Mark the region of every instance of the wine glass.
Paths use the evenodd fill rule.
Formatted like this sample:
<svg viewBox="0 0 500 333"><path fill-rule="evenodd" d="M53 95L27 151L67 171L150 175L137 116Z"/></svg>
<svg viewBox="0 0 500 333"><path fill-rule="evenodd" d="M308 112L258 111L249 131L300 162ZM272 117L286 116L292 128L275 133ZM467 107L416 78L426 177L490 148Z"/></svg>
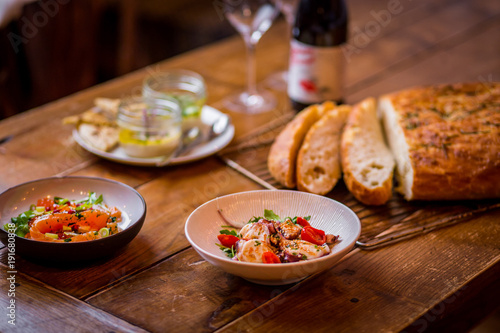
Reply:
<svg viewBox="0 0 500 333"><path fill-rule="evenodd" d="M292 32L293 25L295 21L296 10L297 10L299 0L274 0L276 5L283 15L287 24L287 42L290 43ZM270 75L267 81L268 86L276 90L282 91L286 91L287 87L288 77L288 70L284 70Z"/></svg>
<svg viewBox="0 0 500 333"><path fill-rule="evenodd" d="M233 111L251 114L264 112L272 110L276 105L276 99L269 91L258 91L256 83L256 68L255 49L257 44L262 36L271 26L279 11L272 0L224 0L224 14L231 24L240 34L243 38L247 49L247 90L239 95L231 96L226 100L226 105L228 109Z"/></svg>

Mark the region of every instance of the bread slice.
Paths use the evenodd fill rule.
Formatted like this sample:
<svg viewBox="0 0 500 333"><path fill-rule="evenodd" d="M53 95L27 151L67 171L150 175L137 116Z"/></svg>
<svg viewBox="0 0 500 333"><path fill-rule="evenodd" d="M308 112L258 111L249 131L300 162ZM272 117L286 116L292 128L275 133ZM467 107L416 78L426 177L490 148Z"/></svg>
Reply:
<svg viewBox="0 0 500 333"><path fill-rule="evenodd" d="M351 106L345 105L341 105L329 111L309 129L298 154L297 161L297 188L300 190L322 195L326 194L332 190L341 176L340 153L340 142L342 130L345 124L347 117L351 110Z"/></svg>
<svg viewBox="0 0 500 333"><path fill-rule="evenodd" d="M354 106L349 116L341 139L341 158L345 184L351 193L361 202L368 205L380 205L386 203L392 195L392 185L393 171L395 164L392 154L385 143L380 122L377 116L376 102L374 98L368 98Z"/></svg>
<svg viewBox="0 0 500 333"><path fill-rule="evenodd" d="M289 188L294 188L296 185L296 161L298 152L305 136L312 125L326 112L334 108L335 104L331 102L326 102L321 105L313 105L303 110L296 115L292 121L288 123L272 144L268 157L268 168L272 176L283 185Z"/></svg>
<svg viewBox="0 0 500 333"><path fill-rule="evenodd" d="M98 97L94 99L94 104L99 108L110 115L116 117L121 101L120 99L114 99Z"/></svg>
<svg viewBox="0 0 500 333"><path fill-rule="evenodd" d="M409 147L406 141L403 129L399 124L399 117L392 105L391 98L387 95L379 98L379 103L378 108L382 118L388 142L396 163L396 180L398 185L396 189L399 192L409 201L413 198L412 188L414 173L413 167L410 158Z"/></svg>
<svg viewBox="0 0 500 333"><path fill-rule="evenodd" d="M99 126L91 124L83 123L78 127L78 132L81 137L89 144L95 148L105 152L109 151L113 149L118 145L119 141L119 132L118 128L114 127L106 126Z"/></svg>
<svg viewBox="0 0 500 333"><path fill-rule="evenodd" d="M397 190L403 194L407 200L451 200L496 198L500 197L500 83L479 82L475 83L461 83L412 88L380 97L379 105L388 140L397 162L396 177L398 184Z"/></svg>
<svg viewBox="0 0 500 333"><path fill-rule="evenodd" d="M63 118L63 124L70 125L74 125L78 126L82 123L91 124L98 126L109 126L111 127L116 126L116 120L120 99L96 98L94 101L95 106L84 112L78 115L70 116Z"/></svg>

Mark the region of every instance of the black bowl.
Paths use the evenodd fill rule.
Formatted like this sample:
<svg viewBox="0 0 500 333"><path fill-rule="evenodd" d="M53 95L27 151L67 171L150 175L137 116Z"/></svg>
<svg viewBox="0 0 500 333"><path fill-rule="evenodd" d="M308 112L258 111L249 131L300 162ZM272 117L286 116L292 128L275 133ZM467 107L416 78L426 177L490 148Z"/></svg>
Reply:
<svg viewBox="0 0 500 333"><path fill-rule="evenodd" d="M74 262L92 260L109 256L129 243L139 232L144 222L146 214L146 204L143 198L135 189L122 183L102 178L82 177L54 177L41 179L21 184L13 187L0 194L0 241L7 246L8 253L16 254L27 259L46 262ZM10 234L4 229L4 225L10 222L11 217L16 217L21 213L25 211L40 198L58 196L74 200L88 197L88 192L95 192L103 195L104 201L108 206L114 206L120 209L122 213L122 220L119 224L122 231L108 237L92 241L60 243L38 241L17 236Z"/></svg>

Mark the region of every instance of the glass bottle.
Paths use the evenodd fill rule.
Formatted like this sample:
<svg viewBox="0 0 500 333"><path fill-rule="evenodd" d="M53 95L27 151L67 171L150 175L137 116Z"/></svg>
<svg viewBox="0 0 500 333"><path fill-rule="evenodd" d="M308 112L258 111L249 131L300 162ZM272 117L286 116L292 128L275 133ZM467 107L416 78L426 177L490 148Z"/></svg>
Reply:
<svg viewBox="0 0 500 333"><path fill-rule="evenodd" d="M331 100L340 104L343 100L344 74L346 63L341 47L347 41L347 33L348 17L347 10L344 0L300 0L293 29L290 52L288 94L293 108L298 112L309 105Z"/></svg>

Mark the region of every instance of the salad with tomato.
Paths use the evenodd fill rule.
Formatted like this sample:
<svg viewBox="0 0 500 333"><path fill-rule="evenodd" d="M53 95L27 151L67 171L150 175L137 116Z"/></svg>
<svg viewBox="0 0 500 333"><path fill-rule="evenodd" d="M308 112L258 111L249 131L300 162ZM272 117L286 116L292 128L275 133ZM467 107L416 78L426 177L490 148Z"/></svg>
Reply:
<svg viewBox="0 0 500 333"><path fill-rule="evenodd" d="M14 229L17 236L40 241L53 242L75 242L88 241L108 237L108 236L119 232L118 224L121 220L121 212L115 207L108 207L103 201L102 195L98 196L95 192L90 192L87 198L80 200L71 200L66 198L56 197L52 198L48 197L39 199L36 204L32 204L28 210L20 214L16 217L12 217L10 223L5 224L4 228L10 232Z"/></svg>
<svg viewBox="0 0 500 333"><path fill-rule="evenodd" d="M241 229L230 226L224 226L217 237L219 242L215 244L231 258L243 262L266 263L288 263L319 258L330 253L330 244L335 243L339 237L326 233L322 230L312 227L309 223L311 216L302 217L298 216L291 218L289 217L282 219L271 210L264 210L264 217L252 217Z"/></svg>

